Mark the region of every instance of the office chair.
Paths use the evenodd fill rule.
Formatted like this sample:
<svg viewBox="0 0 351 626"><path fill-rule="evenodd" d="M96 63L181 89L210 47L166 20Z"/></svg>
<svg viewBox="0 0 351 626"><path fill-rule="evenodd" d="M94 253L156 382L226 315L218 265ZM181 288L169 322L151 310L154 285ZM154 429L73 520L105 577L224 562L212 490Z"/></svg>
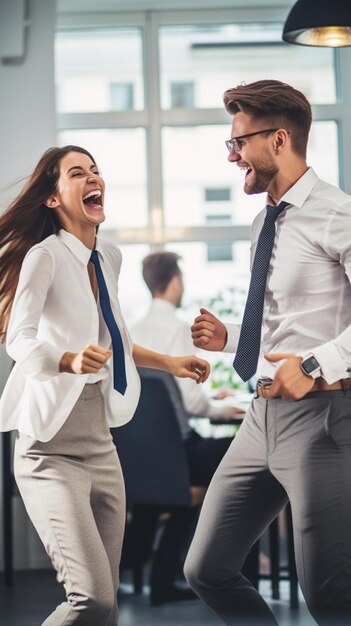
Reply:
<svg viewBox="0 0 351 626"><path fill-rule="evenodd" d="M141 396L133 419L124 426L111 430L119 456L125 480L128 512L132 518L131 523L127 525L121 565L122 569L132 569L135 592L141 592L142 584L142 567L151 557L153 544L157 528L157 520L154 524L149 520L145 523L143 519L144 506L156 507L164 511L170 511L176 507L201 506L205 493L205 489L190 484L190 480L186 455L178 421L187 415L178 387L172 375L161 371L144 368L138 368L141 379ZM269 546L271 570L269 575L259 576L259 540L252 549L242 570L258 588L259 579L268 577L271 582L272 598L280 599L279 582L283 579L288 579L290 583L290 608L298 608L298 586L294 555L290 504L285 509L285 521L287 528L287 572L282 573L280 566L278 519L274 520L269 528Z"/></svg>
<svg viewBox="0 0 351 626"><path fill-rule="evenodd" d="M112 429L112 436L118 452L125 480L128 516L132 518L127 525L121 563L122 569L133 569L134 586L135 592L140 592L142 587L142 567L150 558L158 524L159 512L169 512L180 507L198 506L202 503L206 488L190 484L188 464L179 423L182 416L188 419L178 387L172 375L165 372L143 368L138 368L141 379L141 396L133 419L124 426ZM146 507L153 507L157 513L152 521L143 521L143 513Z"/></svg>

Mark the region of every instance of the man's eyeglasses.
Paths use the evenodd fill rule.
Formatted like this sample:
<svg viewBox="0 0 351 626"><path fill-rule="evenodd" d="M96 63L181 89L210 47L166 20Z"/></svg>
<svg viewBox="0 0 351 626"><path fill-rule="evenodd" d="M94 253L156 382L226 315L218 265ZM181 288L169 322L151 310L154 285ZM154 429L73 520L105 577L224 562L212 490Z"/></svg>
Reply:
<svg viewBox="0 0 351 626"><path fill-rule="evenodd" d="M243 144L245 142L241 141L246 138L261 134L274 132L279 129L275 128L271 128L250 133L237 137L226 140L225 143L228 150L230 153L233 149L235 152L239 152L242 150Z"/></svg>

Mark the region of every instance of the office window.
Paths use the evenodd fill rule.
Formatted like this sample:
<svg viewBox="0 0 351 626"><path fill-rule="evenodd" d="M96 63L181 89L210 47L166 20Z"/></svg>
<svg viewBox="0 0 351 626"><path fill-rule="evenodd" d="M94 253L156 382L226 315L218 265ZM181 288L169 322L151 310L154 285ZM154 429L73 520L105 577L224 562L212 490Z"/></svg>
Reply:
<svg viewBox="0 0 351 626"><path fill-rule="evenodd" d="M126 321L128 328L135 324L143 316L150 305L151 299L150 293L142 277L142 259L150 253L150 247L144 244L130 244L128 245L119 245L122 255L122 262L118 286L121 309Z"/></svg>
<svg viewBox="0 0 351 626"><path fill-rule="evenodd" d="M146 162L145 133L143 129L138 128L134 129L90 129L59 132L59 145L73 144L82 146L88 150L95 158L105 182L105 208L106 220L101 226L102 230L111 230L146 226L148 218L147 209Z"/></svg>
<svg viewBox="0 0 351 626"><path fill-rule="evenodd" d="M215 241L213 242L207 242L207 259L209 262L220 261L233 261L232 241ZM206 223L209 225L215 225L221 227L225 227L231 224L231 215L215 214L206 214Z"/></svg>
<svg viewBox="0 0 351 626"><path fill-rule="evenodd" d="M229 188L206 188L205 191L205 201L208 202L229 202L231 198L231 189Z"/></svg>
<svg viewBox="0 0 351 626"><path fill-rule="evenodd" d="M205 188L204 193L206 205L206 224L212 226L222 227L224 228L232 224L232 217L230 213L224 213L224 208L227 207L231 197L231 188ZM207 244L207 258L209 262L220 261L233 261L233 247L231 241L209 241Z"/></svg>
<svg viewBox="0 0 351 626"><path fill-rule="evenodd" d="M186 127L167 128L162 129L163 183L164 216L167 226L199 226L205 223L207 208L203 190L207 188L218 189L220 182L234 200L229 203L228 209L231 214L232 224L250 224L257 213L262 207L262 196L247 196L243 191L244 173L227 160L228 153L224 141L230 132L230 119L227 125L190 126Z"/></svg>
<svg viewBox="0 0 351 626"><path fill-rule="evenodd" d="M110 93L110 110L116 111L130 110L134 108L134 87L132 83L126 83L112 82L109 87Z"/></svg>
<svg viewBox="0 0 351 626"><path fill-rule="evenodd" d="M194 87L194 82L171 82L170 86L171 94L171 106L174 107L186 108L195 106Z"/></svg>
<svg viewBox="0 0 351 626"><path fill-rule="evenodd" d="M153 11L96 13L85 14L81 26L76 14L67 13L58 30L55 49L56 63L58 139L60 144L76 143L87 147L96 157L106 180L106 220L103 234L123 247L125 259L122 294L127 307L135 294L145 294L141 275L136 270L145 251L163 248L183 250L188 277L187 304L208 302L210 295L234 285L246 292L249 274L250 224L266 202L264 194L248 196L243 191L244 173L227 159L228 155L224 142L230 135L231 118L223 112L222 94L226 89L243 81L248 82L268 77L287 81L304 92L313 104L313 122L307 160L321 177L350 191L348 175L351 158L348 137L351 131L348 113L350 105L339 86L347 85L351 62L346 51L289 45L281 42L283 19L281 9L267 8L261 23L248 9L232 10Z"/></svg>
<svg viewBox="0 0 351 626"><path fill-rule="evenodd" d="M336 101L336 88L334 66L334 53L332 49L324 48L309 48L307 55L305 46L293 46L281 41L282 23L234 23L235 17L230 24L214 25L167 25L160 29L160 53L161 62L160 73L162 107L166 109L176 105L168 98L167 82L174 77L178 80L192 81L196 89L197 99L196 106L202 108L222 107L222 95L225 90L244 81L248 83L266 77L287 81L297 88L302 90L313 104L328 104Z"/></svg>
<svg viewBox="0 0 351 626"><path fill-rule="evenodd" d="M133 108L142 109L144 105L143 73L142 64L142 31L138 28L102 28L100 29L82 29L62 31L57 32L55 50L56 79L58 96L57 105L59 112L81 112L106 111L132 107L115 107L116 94L111 97L111 85L124 85L132 83L135 87L135 92L133 100ZM122 98L121 92L122 87L118 98Z"/></svg>
<svg viewBox="0 0 351 626"><path fill-rule="evenodd" d="M203 190L211 184L211 188L215 189L215 185L220 181L234 200L228 203L233 224L240 225L251 224L256 214L263 208L265 201L264 195L246 195L243 190L245 172L227 160L228 153L224 141L230 132L230 124L223 126L204 126L164 128L162 132L163 143L162 148L163 161L164 211L166 224L170 226L198 226L204 223L208 201L204 202ZM334 184L339 184L337 123L333 122L316 122L311 131L308 153L308 163L313 166L319 176ZM325 149L328 145L328 159L326 159Z"/></svg>
<svg viewBox="0 0 351 626"><path fill-rule="evenodd" d="M215 242L207 242L207 259L209 262L220 261L233 261L232 242L226 242L224 241L219 243Z"/></svg>
<svg viewBox="0 0 351 626"><path fill-rule="evenodd" d="M175 252L181 256L181 265L184 276L184 294L183 299L185 319L192 321L197 314L201 305L216 313L220 313L225 321L236 321L241 319L246 301L246 291L248 287L250 278L250 241L238 241L234 243L231 242L233 253L233 263L220 259L212 261L208 260L207 243L203 242L168 242L165 247L167 250Z"/></svg>

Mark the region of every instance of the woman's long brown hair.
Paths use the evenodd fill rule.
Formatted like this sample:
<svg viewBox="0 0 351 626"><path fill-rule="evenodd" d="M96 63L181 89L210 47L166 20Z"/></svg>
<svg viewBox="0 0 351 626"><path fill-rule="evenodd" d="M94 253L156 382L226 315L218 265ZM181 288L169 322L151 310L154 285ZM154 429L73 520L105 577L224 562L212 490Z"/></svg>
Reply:
<svg viewBox="0 0 351 626"><path fill-rule="evenodd" d="M24 257L30 248L52 234L57 234L63 226L54 210L47 207L45 203L50 196L56 192L60 171L60 162L65 155L71 152L77 152L85 154L95 161L91 154L83 148L72 145L61 147L53 147L47 150L41 158L29 180L21 192L4 213L0 215L0 342L4 341L8 324L11 308L18 282L20 271Z"/></svg>

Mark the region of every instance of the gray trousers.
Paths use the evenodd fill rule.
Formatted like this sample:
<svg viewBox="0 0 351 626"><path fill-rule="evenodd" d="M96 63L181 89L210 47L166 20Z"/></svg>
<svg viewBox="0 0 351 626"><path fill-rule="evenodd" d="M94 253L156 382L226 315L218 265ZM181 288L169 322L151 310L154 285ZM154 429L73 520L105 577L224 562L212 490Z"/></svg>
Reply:
<svg viewBox="0 0 351 626"><path fill-rule="evenodd" d="M49 442L40 442L22 434L18 434L15 449L15 477L27 511L57 572L57 579L63 582L67 599L44 621L43 626L68 626L72 625L101 626L115 626L117 618L117 602L118 572L125 520L125 499L123 478L115 447L112 441L104 410L104 402L98 383L86 385L78 401L59 432Z"/></svg>
<svg viewBox="0 0 351 626"><path fill-rule="evenodd" d="M185 565L185 575L192 588L218 615L228 625L272 626L278 624L269 608L255 589L240 573L245 558L252 545L284 506L289 498L292 510L296 559L299 582L309 609L317 623L324 626L351 625L351 392L312 392L302 400L294 401L254 399L238 433L214 476L206 495L198 525Z"/></svg>

